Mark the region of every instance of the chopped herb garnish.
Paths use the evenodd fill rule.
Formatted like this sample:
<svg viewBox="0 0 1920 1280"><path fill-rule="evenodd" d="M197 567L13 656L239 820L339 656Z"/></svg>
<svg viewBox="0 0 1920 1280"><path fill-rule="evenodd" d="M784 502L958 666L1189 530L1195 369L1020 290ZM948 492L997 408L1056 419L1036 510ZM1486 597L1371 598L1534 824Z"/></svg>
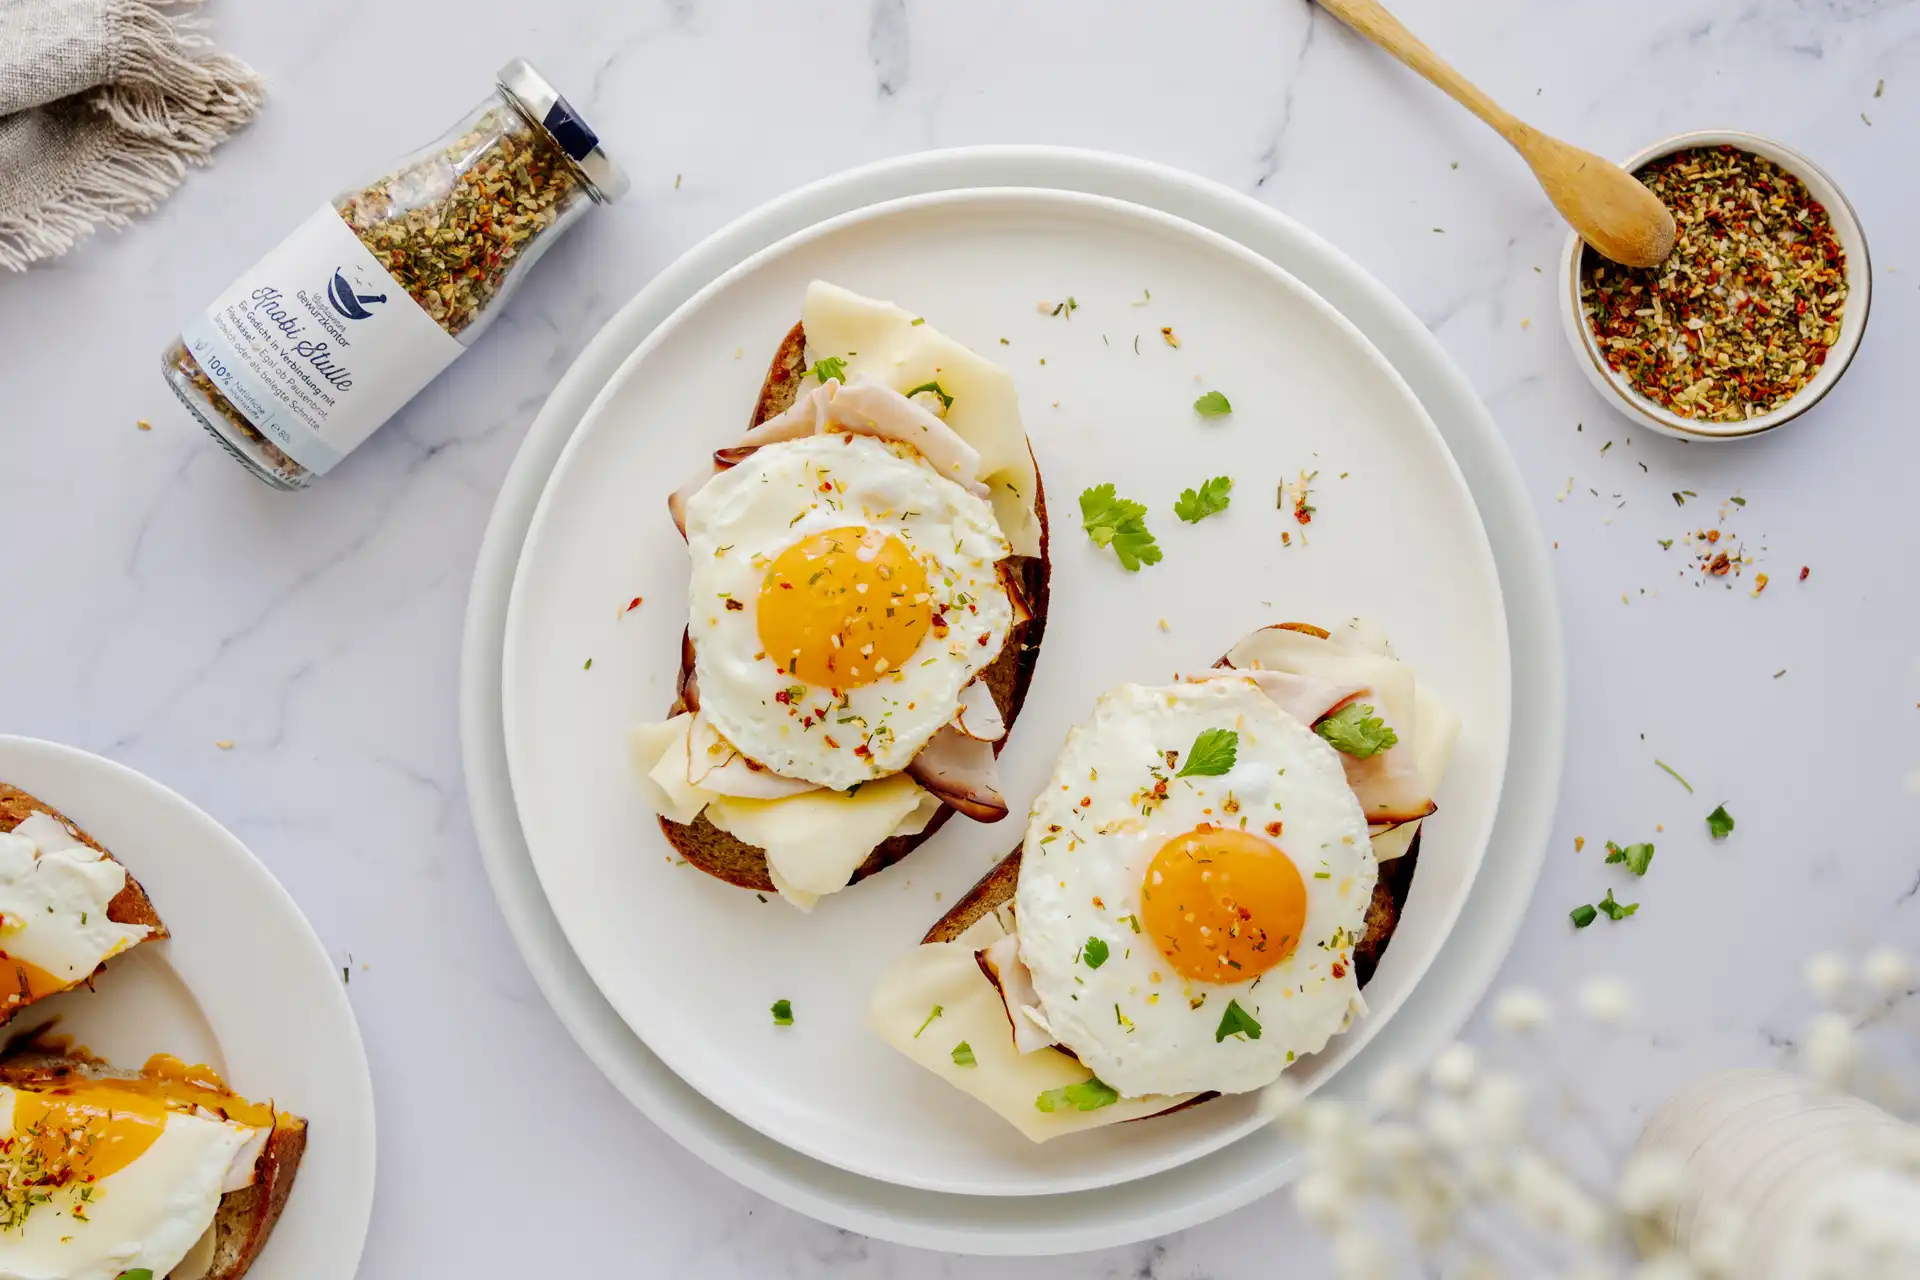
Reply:
<svg viewBox="0 0 1920 1280"><path fill-rule="evenodd" d="M926 1018L914 1034L914 1038L918 1038L934 1020L941 1016L944 1011L943 1006L935 1004Z"/></svg>
<svg viewBox="0 0 1920 1280"><path fill-rule="evenodd" d="M1207 392L1196 399L1193 403L1193 407L1202 417L1217 417L1231 414L1232 408L1227 398L1217 390Z"/></svg>
<svg viewBox="0 0 1920 1280"><path fill-rule="evenodd" d="M1689 782L1669 765L1662 761L1655 759L1656 765L1671 776L1685 788L1690 795L1695 791Z"/></svg>
<svg viewBox="0 0 1920 1280"><path fill-rule="evenodd" d="M583 663L583 670L590 670L594 660L590 657Z"/></svg>
<svg viewBox="0 0 1920 1280"><path fill-rule="evenodd" d="M1624 863L1631 872L1637 876L1644 876L1654 855L1655 847L1651 842L1638 843L1622 847L1609 840L1606 844L1608 851L1605 861L1610 864L1615 863Z"/></svg>
<svg viewBox="0 0 1920 1280"><path fill-rule="evenodd" d="M1234 767L1237 757L1238 732L1221 729L1207 729L1200 732L1188 753L1186 761L1175 777L1182 778L1193 776L1222 776Z"/></svg>
<svg viewBox="0 0 1920 1280"><path fill-rule="evenodd" d="M1350 702L1315 724L1315 732L1342 753L1357 759L1364 759L1395 746L1398 740L1394 731L1375 715L1373 706Z"/></svg>
<svg viewBox="0 0 1920 1280"><path fill-rule="evenodd" d="M951 1050L951 1059L956 1066L963 1067L972 1067L977 1065L977 1059L968 1041L962 1041Z"/></svg>
<svg viewBox="0 0 1920 1280"><path fill-rule="evenodd" d="M1081 958L1089 969L1098 969L1106 962L1110 953L1109 945L1099 937L1090 936L1082 947Z"/></svg>
<svg viewBox="0 0 1920 1280"><path fill-rule="evenodd" d="M791 1026L794 1020L790 1001L786 999L779 999L771 1007L771 1013L775 1024L781 1026Z"/></svg>
<svg viewBox="0 0 1920 1280"><path fill-rule="evenodd" d="M938 381L929 381L913 388L904 394L910 399L921 392L930 391L940 399L944 409L950 409L955 397L944 392Z"/></svg>
<svg viewBox="0 0 1920 1280"><path fill-rule="evenodd" d="M1230 504L1233 481L1230 477L1220 476L1204 482L1196 489L1184 489L1174 505L1174 512L1183 522L1196 523L1210 515L1225 511Z"/></svg>
<svg viewBox="0 0 1920 1280"><path fill-rule="evenodd" d="M803 376L815 377L819 382L824 383L830 379L838 379L844 383L846 378L846 360L839 357L825 357L816 362Z"/></svg>
<svg viewBox="0 0 1920 1280"><path fill-rule="evenodd" d="M1621 904L1614 901L1613 893L1610 888L1606 895L1598 905L1599 912L1606 915L1613 921L1618 921L1636 913L1639 904Z"/></svg>
<svg viewBox="0 0 1920 1280"><path fill-rule="evenodd" d="M1035 1102L1036 1109L1048 1113L1065 1108L1083 1111L1092 1111L1111 1105L1119 1100L1119 1093L1095 1077L1085 1081L1040 1093Z"/></svg>
<svg viewBox="0 0 1920 1280"><path fill-rule="evenodd" d="M1110 483L1088 488L1079 498L1084 528L1096 546L1112 547L1123 566L1130 572L1137 572L1142 564L1154 564L1161 560L1162 554L1144 521L1146 506L1130 500L1115 497L1115 486Z"/></svg>
<svg viewBox="0 0 1920 1280"><path fill-rule="evenodd" d="M1583 929L1589 926L1597 917L1596 909L1592 905L1588 904L1577 907L1570 912L1570 918L1576 929Z"/></svg>
<svg viewBox="0 0 1920 1280"><path fill-rule="evenodd" d="M1216 1043L1223 1041L1228 1035L1243 1034L1249 1039L1258 1040L1261 1036L1261 1024L1249 1014L1234 1000L1230 1000L1228 1005L1216 1030Z"/></svg>
<svg viewBox="0 0 1920 1280"><path fill-rule="evenodd" d="M1709 814L1706 821L1711 837L1716 840L1724 839L1735 829L1735 821L1727 811L1723 804Z"/></svg>

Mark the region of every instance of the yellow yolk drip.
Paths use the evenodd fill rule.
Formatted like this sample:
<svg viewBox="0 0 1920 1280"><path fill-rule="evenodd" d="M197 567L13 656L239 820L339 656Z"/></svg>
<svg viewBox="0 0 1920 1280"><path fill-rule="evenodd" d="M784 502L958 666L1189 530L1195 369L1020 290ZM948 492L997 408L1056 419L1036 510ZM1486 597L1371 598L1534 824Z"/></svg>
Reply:
<svg viewBox="0 0 1920 1280"><path fill-rule="evenodd" d="M1307 909L1306 885L1295 863L1274 843L1250 833L1203 825L1164 843L1148 867L1142 886L1142 925L1170 965L1189 979L1219 983L1246 981L1274 967L1292 953L1303 933Z"/></svg>
<svg viewBox="0 0 1920 1280"><path fill-rule="evenodd" d="M148 1061L139 1078L81 1079L40 1091L16 1090L11 1137L0 1141L0 1154L38 1170L37 1178L47 1184L97 1181L127 1167L147 1151L160 1136L169 1113L191 1113L201 1109L251 1127L270 1128L275 1122L274 1108L235 1096L216 1073L206 1066L191 1066L169 1055L157 1055Z"/></svg>
<svg viewBox="0 0 1920 1280"><path fill-rule="evenodd" d="M60 992L75 984L62 979L31 963L0 951L0 990L4 990L4 996L0 996L0 1008L17 1006Z"/></svg>
<svg viewBox="0 0 1920 1280"><path fill-rule="evenodd" d="M782 670L813 687L845 689L871 684L910 659L935 620L924 570L903 541L881 530L845 526L813 535L784 550L769 566L758 597L758 632L763 650Z"/></svg>

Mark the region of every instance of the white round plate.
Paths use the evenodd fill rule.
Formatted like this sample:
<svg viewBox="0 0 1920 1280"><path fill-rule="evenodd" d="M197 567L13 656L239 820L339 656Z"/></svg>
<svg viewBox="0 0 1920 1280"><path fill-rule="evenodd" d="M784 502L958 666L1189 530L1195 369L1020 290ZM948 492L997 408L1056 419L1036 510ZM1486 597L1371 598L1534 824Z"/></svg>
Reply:
<svg viewBox="0 0 1920 1280"><path fill-rule="evenodd" d="M1207 667L1244 633L1271 622L1372 617L1466 726L1422 849L1404 920L1366 994L1373 1012L1323 1054L1288 1071L1305 1089L1319 1085L1387 1022L1437 952L1471 885L1499 795L1509 721L1506 629L1497 575L1470 493L1419 401L1359 332L1286 272L1234 242L1161 212L1082 193L991 189L931 194L869 207L798 234L741 264L680 309L627 360L556 466L526 540L507 620L504 697L508 753L522 824L550 903L600 989L647 1044L707 1097L786 1146L872 1179L951 1193L1036 1196L1127 1182L1208 1154L1260 1124L1255 1095L1241 1095L1171 1117L1037 1146L884 1044L863 1025L870 984L1020 837L1020 820L1070 729L1112 685ZM811 278L897 301L1012 370L1053 516L1052 609L1031 692L1000 763L1013 818L999 826L954 821L899 867L825 900L809 915L698 873L676 859L634 786L626 741L633 722L665 718L686 625L688 557L664 505L667 492L745 428L768 358L794 320ZM1147 505L1167 559L1131 574L1079 533L1075 495L1105 481ZM1224 514L1188 527L1171 515L1181 489L1232 475L1239 500ZM1275 507L1278 485L1312 472L1311 527ZM1209 388L1229 394L1231 416L1203 420L1191 402ZM783 997L797 1010L793 1028L774 1027L767 1007ZM1072 294L1078 309L1048 316L1034 302Z"/></svg>
<svg viewBox="0 0 1920 1280"><path fill-rule="evenodd" d="M212 1066L242 1095L275 1102L309 1120L309 1140L289 1202L247 1280L350 1280L356 1272L371 1215L375 1157L373 1096L367 1061L339 971L286 891L236 837L181 796L138 772L80 750L34 739L0 735L0 778L63 812L124 862L149 894L173 936L109 962L92 991L77 989L35 1005L34 1020L56 1019L53 1029L111 1062L136 1067L160 1052Z"/></svg>
<svg viewBox="0 0 1920 1280"><path fill-rule="evenodd" d="M1325 242L1257 202L1172 170L1118 157L1050 148L987 148L913 156L841 175L784 197L721 231L670 267L623 309L581 355L534 424L502 492L477 565L463 652L463 749L483 856L504 913L539 984L564 1023L610 1080L670 1135L718 1169L789 1207L846 1228L922 1247L1001 1254L1055 1253L1102 1247L1177 1230L1229 1211L1285 1183L1298 1163L1292 1151L1264 1134L1252 1134L1199 1160L1107 1189L1038 1196L964 1196L892 1185L816 1161L745 1126L683 1081L635 1035L594 985L548 904L519 824L510 784L501 700L506 606L528 527L560 453L621 366L680 305L753 254L820 221L906 195L968 188L1021 186L1079 190L1149 205L1208 227L1284 267L1365 334L1414 391L1457 461L1489 536L1506 610L1512 701L1530 712L1514 725L1499 806L1480 875L1419 993L1331 1083L1332 1092L1351 1097L1389 1060L1431 1052L1466 1019L1512 940L1539 869L1557 790L1564 734L1563 666L1558 621L1544 549L1516 471L1488 414L1437 343L1389 293ZM873 882L874 889L920 877L912 861ZM1065 282L1035 286L1025 305L1078 287ZM930 845L916 859L949 857Z"/></svg>

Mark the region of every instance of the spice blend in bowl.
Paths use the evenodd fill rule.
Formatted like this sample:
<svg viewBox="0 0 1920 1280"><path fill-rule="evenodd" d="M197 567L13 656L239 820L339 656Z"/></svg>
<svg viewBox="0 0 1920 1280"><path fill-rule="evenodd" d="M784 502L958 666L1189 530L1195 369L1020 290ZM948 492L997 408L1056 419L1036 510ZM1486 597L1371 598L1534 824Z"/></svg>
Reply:
<svg viewBox="0 0 1920 1280"><path fill-rule="evenodd" d="M1843 371L1864 326L1868 289L1865 245L1851 211L1829 178L1785 148L1746 135L1696 134L1670 140L1627 164L1673 212L1678 232L1672 255L1656 268L1626 269L1574 241L1569 247L1570 336L1595 382L1627 412L1668 433L1689 438L1723 438L1758 433L1796 416L1820 398Z"/></svg>

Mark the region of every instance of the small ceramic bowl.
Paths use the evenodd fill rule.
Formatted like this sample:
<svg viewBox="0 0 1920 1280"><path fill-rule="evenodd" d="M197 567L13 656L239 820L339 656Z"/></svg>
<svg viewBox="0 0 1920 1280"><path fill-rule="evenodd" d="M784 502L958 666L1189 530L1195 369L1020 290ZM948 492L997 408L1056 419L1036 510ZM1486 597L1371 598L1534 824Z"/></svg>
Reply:
<svg viewBox="0 0 1920 1280"><path fill-rule="evenodd" d="M1798 178L1826 210L1839 243L1845 251L1848 294L1842 313L1841 331L1821 368L1798 393L1768 413L1730 424L1684 418L1636 392L1630 382L1608 366L1581 309L1580 276L1583 241L1570 234L1563 252L1561 312L1566 333L1580 367L1606 400L1628 418L1671 436L1692 441L1722 441L1759 435L1796 418L1822 399L1848 369L1865 329L1871 302L1871 272L1866 239L1854 210L1833 180L1806 158L1779 143L1751 134L1728 131L1697 131L1662 140L1622 162L1624 168L1633 173L1652 160L1685 149L1727 144L1763 157Z"/></svg>

